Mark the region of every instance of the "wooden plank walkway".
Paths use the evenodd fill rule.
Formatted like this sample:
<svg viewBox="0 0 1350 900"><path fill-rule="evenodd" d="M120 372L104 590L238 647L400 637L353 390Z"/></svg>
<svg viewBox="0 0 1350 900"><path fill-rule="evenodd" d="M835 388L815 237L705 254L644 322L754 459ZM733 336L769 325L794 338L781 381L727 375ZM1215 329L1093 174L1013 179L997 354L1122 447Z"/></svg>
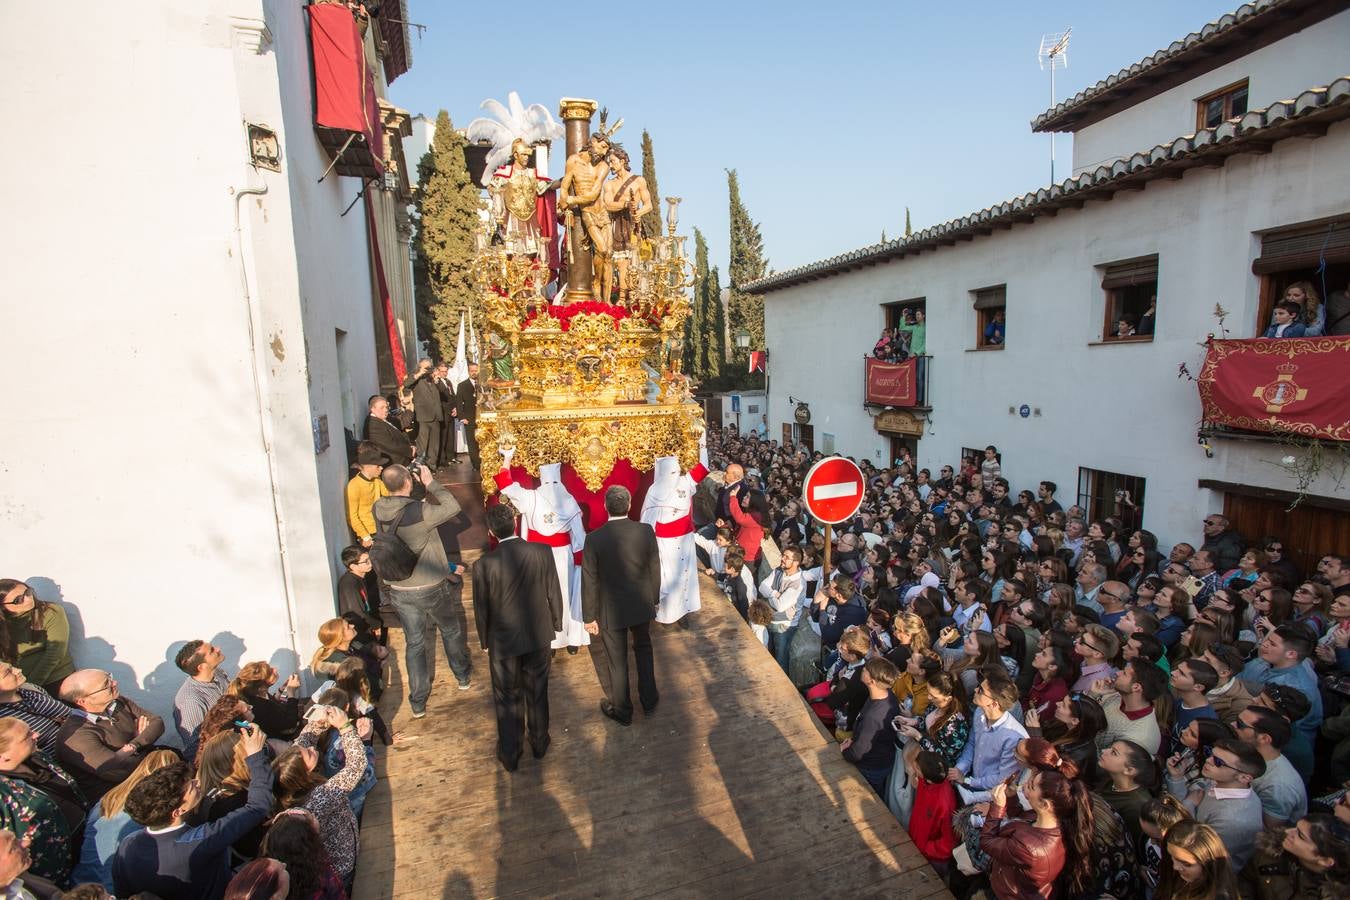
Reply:
<svg viewBox="0 0 1350 900"><path fill-rule="evenodd" d="M405 738L377 759L378 783L366 800L354 900L395 898L578 897L827 896L948 897L943 885L882 803L830 740L791 685L718 590L705 578L702 610L689 630L653 624L653 641L661 703L651 718L639 711L626 729L599 714L602 686L598 655L556 653L550 680L552 746L542 762L525 753L517 773L507 774L495 760L495 728L486 658L472 637L473 689L458 692L440 651L426 718L411 720L399 672L380 704L387 719ZM390 639L393 658L402 656L403 634L394 628ZM466 582L466 625L472 630L472 609Z"/></svg>

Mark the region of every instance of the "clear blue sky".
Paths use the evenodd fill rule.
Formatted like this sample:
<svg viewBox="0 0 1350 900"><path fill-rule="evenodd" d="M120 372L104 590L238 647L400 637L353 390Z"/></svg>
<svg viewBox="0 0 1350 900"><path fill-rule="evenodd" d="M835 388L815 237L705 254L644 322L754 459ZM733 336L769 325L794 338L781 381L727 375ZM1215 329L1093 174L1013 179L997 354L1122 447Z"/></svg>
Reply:
<svg viewBox="0 0 1350 900"><path fill-rule="evenodd" d="M1049 79L1035 62L1041 34L1073 26L1068 69L1056 75L1061 100L1237 8L1237 0L1138 0L1130 4L949 2L933 4L899 0L756 3L696 0L665 4L577 5L525 2L470 7L441 0L409 0L411 20L430 26L414 44L414 67L391 87L392 100L403 108L433 116L444 107L457 127L464 127L487 96L503 101L511 90L554 111L561 96L593 97L627 122L619 136L638 164L641 131L652 133L661 194L682 196L681 232L701 228L726 282L728 207L725 168L737 169L744 202L761 227L771 268L783 270L901 233L908 204L916 231L1023 193L1049 182L1049 137L1030 132L1029 121L1049 107ZM1069 173L1070 136L1057 137L1060 180ZM561 147L552 174L561 175Z"/></svg>

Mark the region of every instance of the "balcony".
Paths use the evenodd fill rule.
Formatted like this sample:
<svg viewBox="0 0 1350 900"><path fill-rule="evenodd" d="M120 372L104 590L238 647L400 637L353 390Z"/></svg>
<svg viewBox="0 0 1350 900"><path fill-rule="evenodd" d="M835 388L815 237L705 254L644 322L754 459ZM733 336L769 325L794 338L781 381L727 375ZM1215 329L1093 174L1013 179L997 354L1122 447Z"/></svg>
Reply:
<svg viewBox="0 0 1350 900"><path fill-rule="evenodd" d="M903 362L889 363L871 356L864 356L864 404L926 411L930 409L928 392L931 367L931 356L911 357Z"/></svg>

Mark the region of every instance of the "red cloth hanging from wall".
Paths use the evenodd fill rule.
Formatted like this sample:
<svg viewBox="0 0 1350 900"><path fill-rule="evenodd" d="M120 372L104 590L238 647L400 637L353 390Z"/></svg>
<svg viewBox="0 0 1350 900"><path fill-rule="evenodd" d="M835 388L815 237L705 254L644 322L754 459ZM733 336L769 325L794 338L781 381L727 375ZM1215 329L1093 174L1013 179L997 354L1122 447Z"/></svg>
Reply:
<svg viewBox="0 0 1350 900"><path fill-rule="evenodd" d="M1345 385L1350 368L1350 337L1289 338L1209 341L1205 362L1197 381L1205 423L1263 432L1290 433L1311 438L1350 442L1350 392Z"/></svg>
<svg viewBox="0 0 1350 900"><path fill-rule="evenodd" d="M368 238L376 288L379 293L386 331L390 347L392 365L397 383L402 385L407 376L406 362L403 352L401 338L393 308L380 250L374 210L372 201L367 197L364 202L366 210Z"/></svg>
<svg viewBox="0 0 1350 900"><path fill-rule="evenodd" d="M350 10L341 4L312 4L305 8L309 14L315 90L315 125L321 128L358 133L364 137L364 146L357 140L342 155L353 154L352 162L383 171L383 131L376 98L373 69L367 66L363 42L356 22Z"/></svg>
<svg viewBox="0 0 1350 900"><path fill-rule="evenodd" d="M866 383L865 402L900 407L912 407L916 405L916 382L917 360L912 358L901 363L887 363L869 356L866 360Z"/></svg>

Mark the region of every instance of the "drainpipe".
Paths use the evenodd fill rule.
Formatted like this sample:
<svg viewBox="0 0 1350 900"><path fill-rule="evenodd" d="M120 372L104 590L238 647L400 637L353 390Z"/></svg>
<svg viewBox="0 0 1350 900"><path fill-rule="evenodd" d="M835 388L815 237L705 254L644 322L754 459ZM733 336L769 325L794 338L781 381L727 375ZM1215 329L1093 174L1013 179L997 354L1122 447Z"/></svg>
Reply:
<svg viewBox="0 0 1350 900"><path fill-rule="evenodd" d="M294 586L286 536L287 532L280 492L271 413L263 388L267 378L266 361L258 341L262 323L258 302L250 286L242 224L241 199L248 195L262 196L268 192L267 184L256 187L229 188L234 198L234 235L241 282L247 312L249 350L252 363L252 379L259 419L260 435L267 462L279 558L281 567L291 649L295 655L298 672L301 662L297 637L297 616Z"/></svg>

